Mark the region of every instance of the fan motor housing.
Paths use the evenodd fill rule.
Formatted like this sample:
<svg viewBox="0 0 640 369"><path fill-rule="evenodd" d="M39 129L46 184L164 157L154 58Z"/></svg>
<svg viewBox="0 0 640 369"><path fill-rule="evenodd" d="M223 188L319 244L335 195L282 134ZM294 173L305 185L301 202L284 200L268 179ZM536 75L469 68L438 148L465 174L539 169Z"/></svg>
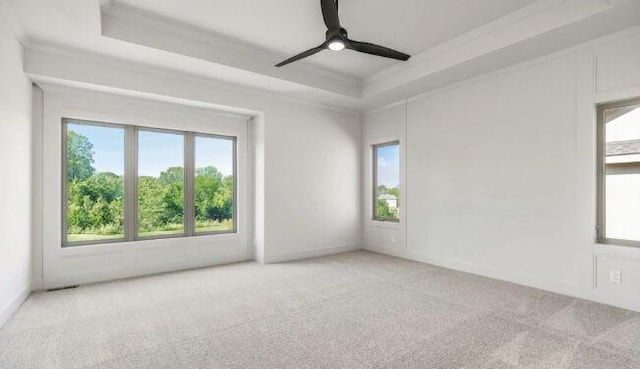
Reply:
<svg viewBox="0 0 640 369"><path fill-rule="evenodd" d="M342 28L341 28L337 31L327 30L326 35L326 40L328 41L333 39L338 38L344 41L344 40L348 39L348 33L346 29Z"/></svg>

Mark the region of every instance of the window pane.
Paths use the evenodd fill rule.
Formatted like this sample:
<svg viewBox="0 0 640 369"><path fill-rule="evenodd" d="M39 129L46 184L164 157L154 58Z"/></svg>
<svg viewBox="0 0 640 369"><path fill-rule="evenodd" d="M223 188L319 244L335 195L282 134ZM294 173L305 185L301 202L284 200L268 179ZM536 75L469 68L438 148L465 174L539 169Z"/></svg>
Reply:
<svg viewBox="0 0 640 369"><path fill-rule="evenodd" d="M640 241L640 105L633 105L624 107L605 110L606 166L605 201L606 207L605 222L606 238Z"/></svg>
<svg viewBox="0 0 640 369"><path fill-rule="evenodd" d="M70 121L66 126L66 223L67 242L94 241L124 238L124 149L125 132L122 128L88 125Z"/></svg>
<svg viewBox="0 0 640 369"><path fill-rule="evenodd" d="M400 198L399 185L400 179L399 146L398 142L390 144L385 144L374 146L374 154L376 170L375 183L375 197L374 218L393 220L398 220L400 213Z"/></svg>
<svg viewBox="0 0 640 369"><path fill-rule="evenodd" d="M195 191L194 196L196 232L234 232L234 141L230 139L197 136L195 143Z"/></svg>
<svg viewBox="0 0 640 369"><path fill-rule="evenodd" d="M185 233L184 222L184 135L170 133L139 130L138 135L138 237L159 237Z"/></svg>

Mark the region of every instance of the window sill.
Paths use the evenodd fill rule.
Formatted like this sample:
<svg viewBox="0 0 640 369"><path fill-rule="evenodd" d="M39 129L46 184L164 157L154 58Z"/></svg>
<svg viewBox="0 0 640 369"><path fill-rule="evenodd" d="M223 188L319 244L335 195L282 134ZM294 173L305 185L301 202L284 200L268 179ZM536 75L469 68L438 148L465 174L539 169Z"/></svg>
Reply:
<svg viewBox="0 0 640 369"><path fill-rule="evenodd" d="M640 250L640 241L630 241L622 240L609 239L605 240L600 240L596 241L596 247L603 249L623 249Z"/></svg>
<svg viewBox="0 0 640 369"><path fill-rule="evenodd" d="M399 221L388 221L373 219L368 219L368 222L371 227L378 228L397 229L401 227L401 222Z"/></svg>
<svg viewBox="0 0 640 369"><path fill-rule="evenodd" d="M96 243L77 245L69 245L58 248L63 255L99 254L104 253L119 252L123 250L132 249L174 248L205 243L209 244L213 247L217 244L228 243L236 241L241 235L239 232L231 233L205 234L188 237L184 236L157 238L142 239L133 241L117 241L105 243Z"/></svg>

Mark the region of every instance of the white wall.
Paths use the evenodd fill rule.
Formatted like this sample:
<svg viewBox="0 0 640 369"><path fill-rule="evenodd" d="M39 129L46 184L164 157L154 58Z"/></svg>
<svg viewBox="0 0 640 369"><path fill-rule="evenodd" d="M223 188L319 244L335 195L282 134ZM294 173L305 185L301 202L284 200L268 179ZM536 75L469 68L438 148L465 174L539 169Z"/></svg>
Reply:
<svg viewBox="0 0 640 369"><path fill-rule="evenodd" d="M251 231L250 222L248 146L248 117L235 114L223 114L216 111L83 90L44 85L43 121L35 123L35 132L42 137L42 183L35 183L36 191L42 191L42 262L35 265L42 265L43 287L48 289L105 280L248 260L253 258L249 243ZM62 134L61 123L63 118L70 118L157 128L172 129L233 136L237 138L237 233L229 234L116 243L62 248L61 203Z"/></svg>
<svg viewBox="0 0 640 369"><path fill-rule="evenodd" d="M402 102L365 116L363 159L363 176L364 180L363 197L364 218L363 225L363 242L368 247L388 254L402 256L406 246L406 217L405 213L406 195L406 133L406 102ZM372 146L377 144L399 140L400 146L400 181L399 185L400 195L400 216L402 220L398 223L373 220L373 186L372 182L373 154Z"/></svg>
<svg viewBox="0 0 640 369"><path fill-rule="evenodd" d="M265 218L265 134L264 114L260 114L251 118L249 125L249 146L251 166L250 165L251 179L251 185L252 225L252 230L251 234L252 240L252 251L254 259L264 262Z"/></svg>
<svg viewBox="0 0 640 369"><path fill-rule="evenodd" d="M9 26L8 16L0 7L0 126L3 130L0 134L0 205L0 327L30 292L31 245L31 93L32 89L31 84L22 71L23 48Z"/></svg>
<svg viewBox="0 0 640 369"><path fill-rule="evenodd" d="M575 229L573 217L574 207L576 83L575 56L533 66L514 73L509 73L463 88L409 102L407 123L409 156L407 163L410 176L407 189L410 196L407 212L407 252L428 256L443 263L461 265L470 268L484 268L509 275L538 279L540 284L555 284L560 291L569 291L575 283L574 249L570 247Z"/></svg>
<svg viewBox="0 0 640 369"><path fill-rule="evenodd" d="M566 51L405 101L406 115L402 104L366 115L365 138L394 133L407 137L403 148L406 154L405 216L401 222L406 228L406 243L392 248L388 240L396 229L381 231L373 227L365 228L366 248L571 295L592 299L640 311L640 250L636 249L595 244L595 106L598 102L640 96L640 30L635 29ZM622 270L623 285L614 285L608 281L609 269ZM365 178L365 188L370 186L370 176Z"/></svg>
<svg viewBox="0 0 640 369"><path fill-rule="evenodd" d="M251 189L255 212L252 253L266 263L358 249L361 247L361 170L360 153L362 142L362 122L360 114L280 98L260 92L241 89L216 82L121 60L107 60L103 57L78 56L42 50L26 49L25 71L34 81L75 86L185 105L240 112L254 116L250 133L252 142L257 145L252 153L251 175L255 178L257 187Z"/></svg>
<svg viewBox="0 0 640 369"><path fill-rule="evenodd" d="M292 104L277 104L266 113L265 221L266 237L265 261L270 262L313 256L357 249L361 248L360 173L361 120L359 115L342 113L322 108Z"/></svg>

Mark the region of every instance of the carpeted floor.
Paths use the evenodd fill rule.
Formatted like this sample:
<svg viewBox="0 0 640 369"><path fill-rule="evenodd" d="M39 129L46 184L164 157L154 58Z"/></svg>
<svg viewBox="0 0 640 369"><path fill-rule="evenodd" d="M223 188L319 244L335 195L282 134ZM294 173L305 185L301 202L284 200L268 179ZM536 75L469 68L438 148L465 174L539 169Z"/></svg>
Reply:
<svg viewBox="0 0 640 369"><path fill-rule="evenodd" d="M356 252L289 263L263 266L253 262L84 286L75 289L33 294L0 332L0 368L383 368L617 368L640 368L640 314L476 276L367 252Z"/></svg>

